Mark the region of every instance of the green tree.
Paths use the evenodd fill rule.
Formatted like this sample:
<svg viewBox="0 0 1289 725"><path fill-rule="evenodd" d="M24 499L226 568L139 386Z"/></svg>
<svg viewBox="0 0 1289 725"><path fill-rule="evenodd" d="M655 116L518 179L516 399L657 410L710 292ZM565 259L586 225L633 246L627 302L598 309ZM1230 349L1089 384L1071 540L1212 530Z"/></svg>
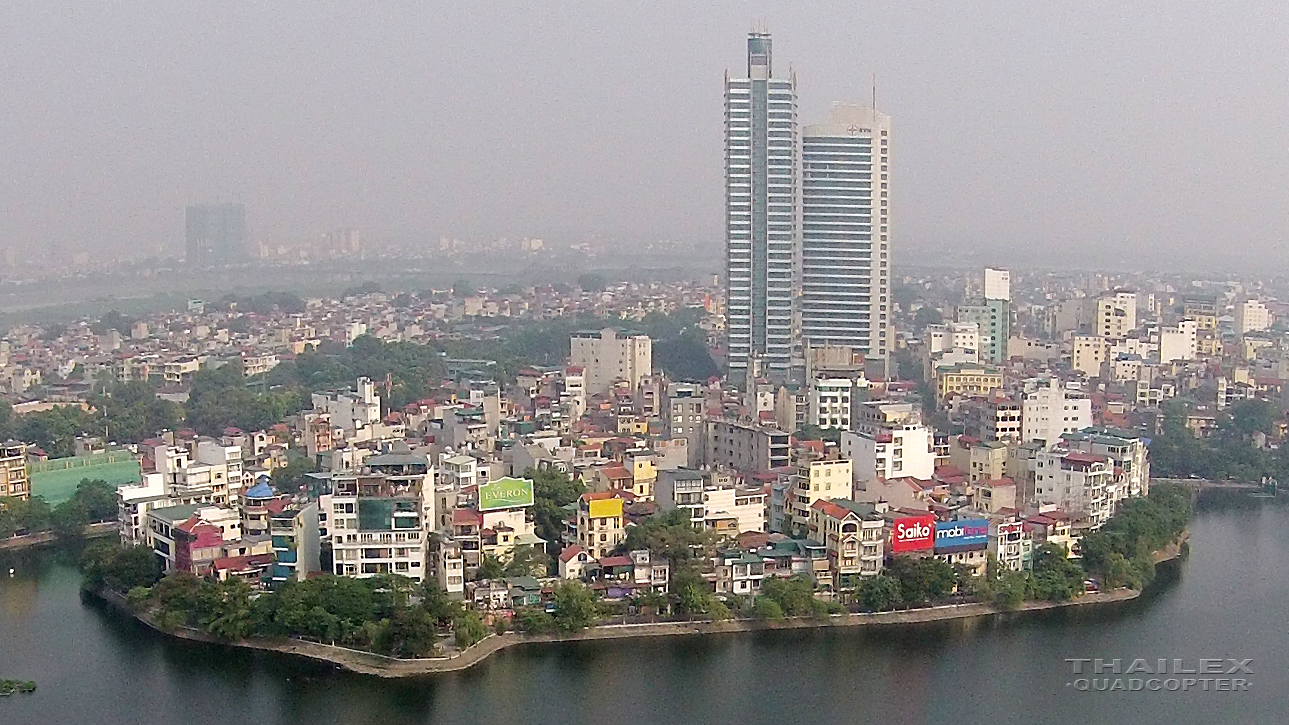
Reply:
<svg viewBox="0 0 1289 725"><path fill-rule="evenodd" d="M568 632L577 631L594 624L597 614L595 602L590 590L579 582L571 580L563 580L554 589L553 601L555 605L554 622L560 630Z"/></svg>
<svg viewBox="0 0 1289 725"><path fill-rule="evenodd" d="M920 331L931 325L943 324L943 316L939 309L926 305L918 309L913 318L914 329Z"/></svg>
<svg viewBox="0 0 1289 725"><path fill-rule="evenodd" d="M464 298L473 296L477 293L477 289L468 279L458 279L453 285L452 291L454 296L458 298Z"/></svg>
<svg viewBox="0 0 1289 725"><path fill-rule="evenodd" d="M815 611L817 601L814 596L814 582L801 574L789 578L769 577L762 583L761 596L777 603L785 615L795 617L812 615Z"/></svg>
<svg viewBox="0 0 1289 725"><path fill-rule="evenodd" d="M454 623L454 636L457 646L464 649L480 641L488 635L488 630L479 614L472 610L464 609L457 617Z"/></svg>
<svg viewBox="0 0 1289 725"><path fill-rule="evenodd" d="M41 532L49 529L52 511L43 498L39 496L33 496L28 499L21 499L14 497L0 497L0 536L5 538L18 534Z"/></svg>
<svg viewBox="0 0 1289 725"><path fill-rule="evenodd" d="M640 610L649 610L659 614L665 613L670 604L669 598L664 594L651 590L637 594L632 600L632 604Z"/></svg>
<svg viewBox="0 0 1289 725"><path fill-rule="evenodd" d="M61 504L52 511L50 518L50 524L53 531L60 539L69 540L76 540L84 537L86 527L91 520L87 507L83 504L74 500L70 500Z"/></svg>
<svg viewBox="0 0 1289 725"><path fill-rule="evenodd" d="M485 555L476 570L475 579L479 581L499 579L505 576L505 565L497 557L490 555Z"/></svg>
<svg viewBox="0 0 1289 725"><path fill-rule="evenodd" d="M92 479L83 478L77 486L71 500L84 507L86 514L91 522L114 520L118 514L117 492L115 488L102 479Z"/></svg>
<svg viewBox="0 0 1289 725"><path fill-rule="evenodd" d="M894 557L886 567L886 573L898 581L901 588L901 599L904 603L913 605L932 603L945 599L952 593L954 586L954 571L948 563L938 559L928 558Z"/></svg>
<svg viewBox="0 0 1289 725"><path fill-rule="evenodd" d="M549 573L551 562L550 558L542 551L530 545L516 546L509 561L505 566L504 575L508 577L525 576L544 577Z"/></svg>
<svg viewBox="0 0 1289 725"><path fill-rule="evenodd" d="M517 631L533 634L540 634L554 631L557 627L554 618L548 613L541 609L530 607L526 607L516 610L514 621Z"/></svg>
<svg viewBox="0 0 1289 725"><path fill-rule="evenodd" d="M899 581L886 574L879 574L872 577L867 577L861 580L857 588L856 597L861 605L865 610L874 612L891 610L902 603L901 587Z"/></svg>
<svg viewBox="0 0 1289 725"><path fill-rule="evenodd" d="M690 617L702 614L708 614L718 601L713 592L701 575L691 564L677 567L673 567L670 588L675 598L675 608L678 613Z"/></svg>
<svg viewBox="0 0 1289 725"><path fill-rule="evenodd" d="M756 596L753 606L753 616L759 619L770 621L780 620L785 617L783 609L778 602L771 598L764 596Z"/></svg>
<svg viewBox="0 0 1289 725"><path fill-rule="evenodd" d="M316 468L313 460L307 457L291 458L286 465L272 471L271 477L273 486L278 492L291 493L298 491L303 487L307 487L310 481L308 474L314 472Z"/></svg>
<svg viewBox="0 0 1289 725"><path fill-rule="evenodd" d="M702 558L709 553L716 540L712 532L695 528L690 520L688 511L684 509L674 509L651 517L628 529L624 543L618 547L622 551L645 549L668 560L673 566L697 558Z"/></svg>
<svg viewBox="0 0 1289 725"><path fill-rule="evenodd" d="M439 626L446 626L454 620L461 608L460 603L451 599L445 590L439 587L437 583L428 579L423 585L421 597L421 605Z"/></svg>
<svg viewBox="0 0 1289 725"><path fill-rule="evenodd" d="M1028 591L1028 577L1024 572L1014 571L1008 571L1003 574L995 585L993 593L993 602L996 607L1006 610L1016 609L1025 601Z"/></svg>
<svg viewBox="0 0 1289 725"><path fill-rule="evenodd" d="M1033 559L1032 582L1035 598L1053 601L1065 601L1082 593L1085 575L1081 567L1067 557L1064 548L1051 544L1044 544L1035 549Z"/></svg>
<svg viewBox="0 0 1289 725"><path fill-rule="evenodd" d="M536 534L545 541L558 541L563 537L565 507L573 503L586 491L586 487L579 481L574 481L565 473L549 469L538 471L529 468L523 476L534 480L534 504L533 508Z"/></svg>
<svg viewBox="0 0 1289 725"><path fill-rule="evenodd" d="M436 621L426 610L419 608L400 608L393 611L388 619L383 622L375 643L376 650L389 656L408 658L419 658L431 655L436 648L438 637L438 626Z"/></svg>

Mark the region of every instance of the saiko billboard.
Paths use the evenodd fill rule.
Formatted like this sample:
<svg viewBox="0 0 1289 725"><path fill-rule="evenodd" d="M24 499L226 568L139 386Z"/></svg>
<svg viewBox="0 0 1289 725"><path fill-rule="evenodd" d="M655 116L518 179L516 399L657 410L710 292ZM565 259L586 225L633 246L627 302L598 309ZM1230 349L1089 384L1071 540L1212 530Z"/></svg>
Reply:
<svg viewBox="0 0 1289 725"><path fill-rule="evenodd" d="M935 539L936 523L933 515L926 515L896 519L893 524L892 545L892 552L897 553L932 549Z"/></svg>
<svg viewBox="0 0 1289 725"><path fill-rule="evenodd" d="M937 553L980 550L988 548L989 521L984 519L970 519L936 523L936 527L934 547Z"/></svg>

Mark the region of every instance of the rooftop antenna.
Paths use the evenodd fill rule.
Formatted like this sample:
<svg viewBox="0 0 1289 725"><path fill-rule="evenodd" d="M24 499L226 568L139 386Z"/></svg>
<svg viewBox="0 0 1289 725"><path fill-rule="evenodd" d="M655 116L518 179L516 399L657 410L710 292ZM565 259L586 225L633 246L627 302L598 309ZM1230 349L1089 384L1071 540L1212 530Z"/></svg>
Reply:
<svg viewBox="0 0 1289 725"><path fill-rule="evenodd" d="M874 72L872 79L872 108L875 113L876 111L876 100L877 94L876 75Z"/></svg>

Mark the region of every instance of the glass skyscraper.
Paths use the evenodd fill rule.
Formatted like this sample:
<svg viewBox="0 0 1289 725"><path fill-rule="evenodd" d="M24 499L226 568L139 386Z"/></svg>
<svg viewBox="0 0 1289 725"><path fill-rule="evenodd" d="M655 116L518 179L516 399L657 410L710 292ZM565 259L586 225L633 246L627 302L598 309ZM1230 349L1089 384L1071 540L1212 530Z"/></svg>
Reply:
<svg viewBox="0 0 1289 725"><path fill-rule="evenodd" d="M753 32L748 37L746 78L726 78L725 105L727 356L731 377L746 372L751 359L759 358L763 371L772 378L785 379L792 362L796 335L795 304L799 241L799 182L797 104L795 77L774 77L771 38L767 32Z"/></svg>
<svg viewBox="0 0 1289 725"><path fill-rule="evenodd" d="M811 346L846 346L872 360L886 361L891 345L889 227L889 182L890 118L872 108L837 104L821 124L805 127L802 139L802 247L800 313L802 338Z"/></svg>

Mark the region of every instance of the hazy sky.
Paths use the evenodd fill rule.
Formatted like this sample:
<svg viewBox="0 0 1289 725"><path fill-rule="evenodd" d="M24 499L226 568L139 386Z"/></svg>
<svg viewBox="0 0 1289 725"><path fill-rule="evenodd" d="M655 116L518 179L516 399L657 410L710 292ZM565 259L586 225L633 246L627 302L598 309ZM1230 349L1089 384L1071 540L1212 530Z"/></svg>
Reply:
<svg viewBox="0 0 1289 725"><path fill-rule="evenodd" d="M0 245L147 252L182 239L182 206L196 200L242 200L256 238L291 241L341 226L359 227L368 238L437 240L439 235L720 241L722 212L722 77L743 68L745 35L754 19L766 22L774 36L776 69L797 71L803 123L815 122L833 100L869 101L873 73L878 77L878 107L894 116L893 229L898 261L915 262L932 250L981 250L985 257L1005 261L1005 250L1021 246L1064 256L1209 261L1229 256L1260 266L1289 263L1289 5L1281 1L1195 3L1053 2L545 2L320 2L0 1Z"/></svg>

